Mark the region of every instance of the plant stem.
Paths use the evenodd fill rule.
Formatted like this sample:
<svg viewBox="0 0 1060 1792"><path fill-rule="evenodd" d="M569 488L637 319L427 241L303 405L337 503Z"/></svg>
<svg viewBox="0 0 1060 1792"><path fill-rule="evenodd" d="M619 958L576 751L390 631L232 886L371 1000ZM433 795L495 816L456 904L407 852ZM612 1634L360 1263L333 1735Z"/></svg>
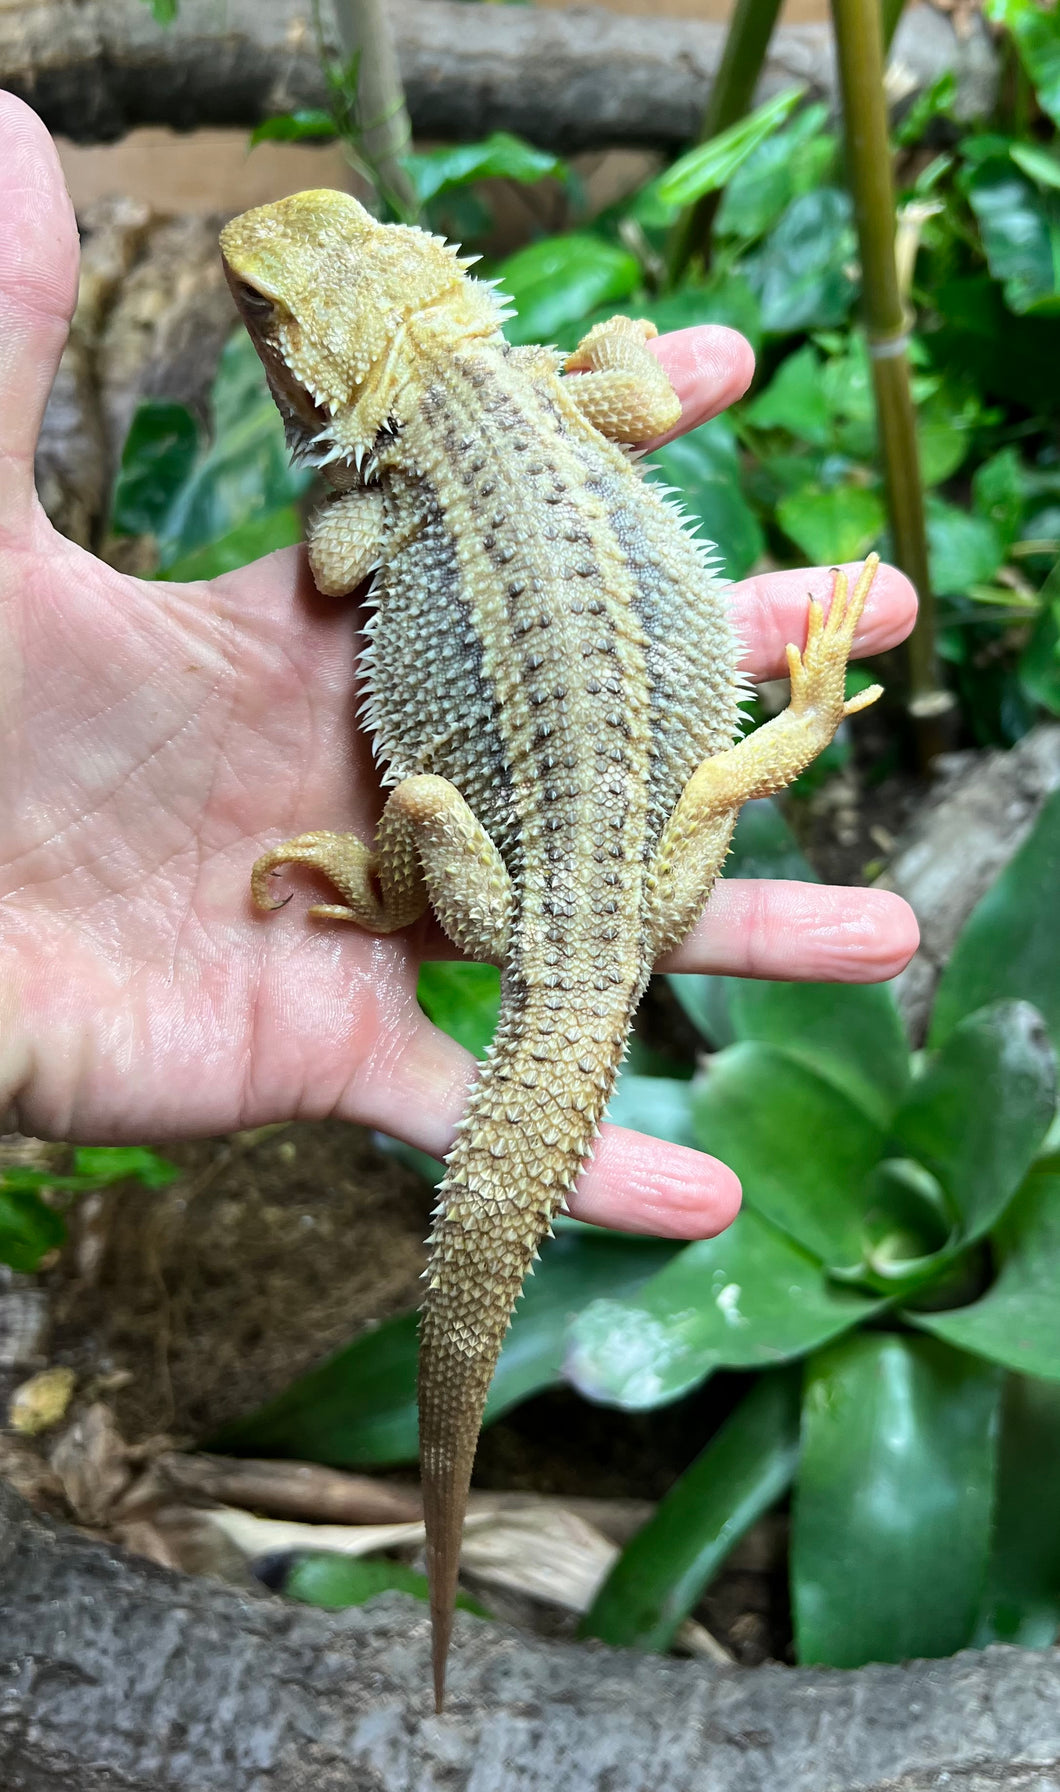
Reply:
<svg viewBox="0 0 1060 1792"><path fill-rule="evenodd" d="M334 14L344 68L356 71L356 119L359 135L358 150L374 176L380 196L401 219L414 220L418 209L415 193L401 159L411 142L411 128L386 7L386 0L334 0Z"/></svg>
<svg viewBox="0 0 1060 1792"><path fill-rule="evenodd" d="M915 412L911 393L908 353L909 318L899 289L895 253L895 210L883 71L883 50L879 0L832 0L846 143L848 177L853 195L862 269L863 308L876 403L887 505L896 561L916 586L920 600L920 616L909 646L909 712L915 727L919 759L925 769L942 745L941 719L954 700L939 684L936 659L934 602L930 583Z"/></svg>
<svg viewBox="0 0 1060 1792"><path fill-rule="evenodd" d="M781 0L736 0L719 69L704 113L698 140L703 143L738 121L748 110L762 70ZM705 195L681 212L671 231L667 249L667 265L670 284L676 286L692 259L709 266L712 225L722 194L717 191Z"/></svg>
<svg viewBox="0 0 1060 1792"><path fill-rule="evenodd" d="M881 9L881 20L884 50L888 52L904 8L905 0L882 0Z"/></svg>

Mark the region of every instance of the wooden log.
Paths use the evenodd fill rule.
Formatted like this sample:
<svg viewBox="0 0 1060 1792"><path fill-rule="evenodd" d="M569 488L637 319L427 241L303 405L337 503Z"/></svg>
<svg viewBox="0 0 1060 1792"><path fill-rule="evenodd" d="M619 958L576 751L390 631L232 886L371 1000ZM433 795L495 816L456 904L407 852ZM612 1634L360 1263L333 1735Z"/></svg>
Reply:
<svg viewBox="0 0 1060 1792"><path fill-rule="evenodd" d="M392 0L394 27L413 126L420 137L467 141L504 128L562 152L608 145L637 145L673 150L694 139L720 59L725 26L692 20L622 16L591 6L564 11L462 4L462 0ZM113 140L137 125L249 126L276 112L324 103L325 93L306 0L182 0L175 23L163 28L143 0L0 0L0 82L31 103L53 131L84 141ZM906 97L920 91L948 67L958 75L959 110L970 117L990 109L998 63L982 21L958 37L948 16L918 3L902 19L891 62ZM829 26L784 27L775 34L758 94L762 99L796 83L830 98L834 91L834 66Z"/></svg>

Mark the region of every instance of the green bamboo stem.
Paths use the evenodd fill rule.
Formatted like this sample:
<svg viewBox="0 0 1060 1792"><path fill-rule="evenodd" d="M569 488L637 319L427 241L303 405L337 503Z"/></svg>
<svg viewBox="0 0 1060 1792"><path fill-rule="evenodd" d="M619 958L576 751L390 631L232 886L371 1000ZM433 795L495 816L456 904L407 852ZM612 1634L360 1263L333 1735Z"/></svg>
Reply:
<svg viewBox="0 0 1060 1792"><path fill-rule="evenodd" d="M883 74L884 62L879 0L832 0L845 136L848 177L854 201L862 274L863 310L875 396L888 512L896 562L915 584L920 598L920 616L909 645L909 712L915 725L920 761L925 767L941 748L941 719L953 700L940 686L936 661L934 601L930 582L915 411L911 392L908 351L909 320L899 288L895 254L895 209Z"/></svg>
<svg viewBox="0 0 1060 1792"><path fill-rule="evenodd" d="M698 140L703 143L740 120L750 108L782 0L736 0L719 69L704 113ZM693 259L709 265L712 226L722 193L713 191L683 210L672 228L667 248L667 266L670 283L676 285Z"/></svg>
<svg viewBox="0 0 1060 1792"><path fill-rule="evenodd" d="M884 50L889 51L890 46L905 6L905 0L881 0L881 20Z"/></svg>
<svg viewBox="0 0 1060 1792"><path fill-rule="evenodd" d="M344 67L356 69L357 90L356 101L359 152L372 174L381 196L399 217L412 220L418 210L416 196L401 159L410 147L411 129L385 0L335 0L334 15Z"/></svg>

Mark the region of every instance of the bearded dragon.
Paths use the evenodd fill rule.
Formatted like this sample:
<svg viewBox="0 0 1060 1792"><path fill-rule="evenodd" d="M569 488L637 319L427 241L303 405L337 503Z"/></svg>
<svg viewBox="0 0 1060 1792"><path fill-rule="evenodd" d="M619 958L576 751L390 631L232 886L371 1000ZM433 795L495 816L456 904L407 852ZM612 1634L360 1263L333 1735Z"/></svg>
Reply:
<svg viewBox="0 0 1060 1792"><path fill-rule="evenodd" d="M292 862L317 868L342 897L309 910L385 935L417 921L429 904L458 950L502 968L500 1022L461 1119L434 1215L421 1324L419 1402L436 1707L441 1710L463 1521L484 1400L521 1285L593 1145L653 963L687 934L707 901L742 803L785 786L830 740L841 719L875 700L878 686L844 701L845 665L875 567L868 562L852 593L838 572L828 613L810 601L805 648L788 647L791 705L757 732L737 739L742 685L735 637L715 563L658 489L645 484L630 451L674 427L681 405L647 343L654 326L619 316L592 329L572 355L505 342L503 302L452 246L418 228L380 223L346 193L319 189L249 211L226 226L220 241L230 289L263 363L295 457L321 468L332 490L308 526L309 565L322 593L346 594L372 579L360 666L369 729L389 792L373 844L350 835L311 831L265 852L252 869L253 900L271 909L270 874Z"/></svg>

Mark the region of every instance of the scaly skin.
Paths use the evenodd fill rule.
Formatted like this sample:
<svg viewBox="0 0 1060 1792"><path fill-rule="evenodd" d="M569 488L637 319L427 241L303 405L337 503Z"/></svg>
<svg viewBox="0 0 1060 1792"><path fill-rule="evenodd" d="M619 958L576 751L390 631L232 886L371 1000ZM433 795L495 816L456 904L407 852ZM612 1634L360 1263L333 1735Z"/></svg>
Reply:
<svg viewBox="0 0 1060 1792"><path fill-rule="evenodd" d="M497 301L447 245L419 230L378 224L348 195L319 190L256 209L227 225L220 243L233 294L265 366L295 454L323 466L334 491L309 527L310 565L323 592L346 593L374 574L365 652L366 717L391 790L373 848L355 837L313 832L277 847L254 866L254 899L271 908L270 874L291 861L316 866L343 897L312 911L386 933L411 924L429 904L466 955L502 965L502 1007L495 1040L471 1093L435 1211L421 1329L420 1427L437 1707L441 1710L464 1511L483 1407L499 1351L525 1276L592 1147L653 962L690 929L708 896L742 802L785 785L829 742L840 719L878 693L843 704L844 665L874 570L871 563L850 598L839 575L828 619L811 604L805 653L789 648L793 701L781 717L735 746L740 691L736 645L709 557L617 443L641 444L674 425L680 405L645 343L653 326L618 318L593 330L566 364L550 349L509 349Z"/></svg>

